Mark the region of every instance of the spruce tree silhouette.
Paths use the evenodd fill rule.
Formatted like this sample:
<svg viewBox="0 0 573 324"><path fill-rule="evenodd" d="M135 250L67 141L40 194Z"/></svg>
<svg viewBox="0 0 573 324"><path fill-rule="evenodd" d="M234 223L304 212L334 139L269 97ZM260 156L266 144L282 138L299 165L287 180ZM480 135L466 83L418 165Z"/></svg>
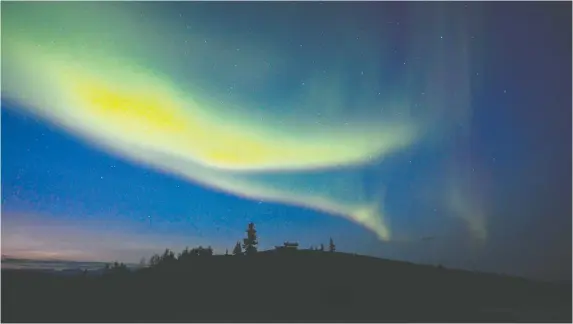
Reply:
<svg viewBox="0 0 573 324"><path fill-rule="evenodd" d="M336 251L336 247L332 239L333 238L330 238L329 247L329 252L334 252Z"/></svg>
<svg viewBox="0 0 573 324"><path fill-rule="evenodd" d="M162 255L161 256L157 255L154 255L150 260L150 267L162 267L171 268L176 265L178 260L175 255L173 251L166 249Z"/></svg>
<svg viewBox="0 0 573 324"><path fill-rule="evenodd" d="M245 255L252 255L256 253L257 253L257 244L258 246L257 236L254 223L250 222L252 223L249 223L248 228L246 232L247 233L247 237L243 240L243 247L245 251Z"/></svg>
<svg viewBox="0 0 573 324"><path fill-rule="evenodd" d="M190 253L188 247L187 247L179 253L176 260L184 262L190 257Z"/></svg>
<svg viewBox="0 0 573 324"><path fill-rule="evenodd" d="M149 260L149 267L156 267L161 262L161 258L158 254L154 254Z"/></svg>
<svg viewBox="0 0 573 324"><path fill-rule="evenodd" d="M232 254L236 256L238 255L242 255L243 253L242 248L240 242L237 242L233 250L233 253Z"/></svg>
<svg viewBox="0 0 573 324"><path fill-rule="evenodd" d="M169 249L166 249L163 254L161 258L163 262L170 263L171 263L176 260L174 253L174 252Z"/></svg>
<svg viewBox="0 0 573 324"><path fill-rule="evenodd" d="M318 250L323 251L324 251L324 244L321 243L320 245L320 249Z"/></svg>

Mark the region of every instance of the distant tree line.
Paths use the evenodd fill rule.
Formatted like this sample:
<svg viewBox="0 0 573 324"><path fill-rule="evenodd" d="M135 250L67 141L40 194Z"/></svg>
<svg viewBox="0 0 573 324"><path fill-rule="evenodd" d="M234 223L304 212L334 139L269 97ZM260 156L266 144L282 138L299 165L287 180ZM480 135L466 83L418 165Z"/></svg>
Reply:
<svg viewBox="0 0 573 324"><path fill-rule="evenodd" d="M161 267L174 265L178 263L186 263L197 258L213 256L214 252L211 246L206 247L201 246L190 249L187 247L177 255L169 249L167 249L161 254L156 254L151 257L146 265L152 268L161 266ZM238 241L231 253L236 256L241 255L252 255L257 253L258 239L254 223L250 223L246 231L247 235L243 240L242 246ZM123 263L118 265L117 262L111 267L107 264L105 271L116 272L118 267L125 267ZM140 266L145 266L145 261L143 258L140 262ZM228 249L225 254L229 256Z"/></svg>
<svg viewBox="0 0 573 324"><path fill-rule="evenodd" d="M213 256L214 252L211 246L206 247L201 246L190 249L187 247L177 255L168 248L161 254L156 254L151 257L147 264L150 268L170 266L180 263L185 263L198 258ZM252 256L258 252L258 235L253 222L248 224L246 232L246 236L242 241L242 245L239 240L235 245L232 251L232 256ZM129 271L125 264L116 262L112 265L106 264L104 269L106 273L124 273ZM328 250L330 252L336 252L336 247L331 237L330 239ZM321 251L325 250L324 244L320 244L320 248L316 248L311 246L310 250ZM140 262L141 267L146 265L144 257ZM230 256L228 248L224 255Z"/></svg>
<svg viewBox="0 0 573 324"><path fill-rule="evenodd" d="M328 252L334 252L336 251L336 247L332 238L330 238ZM325 251L325 249L324 244L321 243L319 247L312 246L311 245L310 250L317 251Z"/></svg>
<svg viewBox="0 0 573 324"><path fill-rule="evenodd" d="M128 273L129 271L128 267L123 263L118 263L117 261L112 264L113 265L107 264L105 264L105 268L104 269L105 273L120 274ZM83 272L84 275L87 275L87 270L86 268Z"/></svg>

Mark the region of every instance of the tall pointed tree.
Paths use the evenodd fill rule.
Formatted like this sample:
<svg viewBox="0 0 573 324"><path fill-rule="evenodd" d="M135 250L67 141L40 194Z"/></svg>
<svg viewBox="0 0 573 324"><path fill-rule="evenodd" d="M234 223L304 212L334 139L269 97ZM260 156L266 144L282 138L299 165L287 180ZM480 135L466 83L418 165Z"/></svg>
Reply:
<svg viewBox="0 0 573 324"><path fill-rule="evenodd" d="M242 255L243 253L242 248L240 242L237 242L234 248L232 253L234 253L232 254L236 256L238 255Z"/></svg>
<svg viewBox="0 0 573 324"><path fill-rule="evenodd" d="M329 245L329 252L334 252L336 251L336 247L334 243L332 238L330 238Z"/></svg>
<svg viewBox="0 0 573 324"><path fill-rule="evenodd" d="M246 255L251 255L256 253L257 251L257 244L258 246L257 235L254 223L250 222L248 226L248 229L246 230L247 236L243 241L243 246Z"/></svg>

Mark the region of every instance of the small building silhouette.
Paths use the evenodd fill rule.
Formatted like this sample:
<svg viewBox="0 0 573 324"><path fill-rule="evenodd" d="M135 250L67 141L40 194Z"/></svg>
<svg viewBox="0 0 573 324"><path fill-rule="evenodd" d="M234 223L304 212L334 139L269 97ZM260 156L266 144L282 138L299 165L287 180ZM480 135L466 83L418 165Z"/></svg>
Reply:
<svg viewBox="0 0 573 324"><path fill-rule="evenodd" d="M279 252L286 251L293 251L298 250L298 248L299 244L295 242L290 242L286 241L288 242L284 242L282 246L276 246L275 249L277 251L281 251Z"/></svg>

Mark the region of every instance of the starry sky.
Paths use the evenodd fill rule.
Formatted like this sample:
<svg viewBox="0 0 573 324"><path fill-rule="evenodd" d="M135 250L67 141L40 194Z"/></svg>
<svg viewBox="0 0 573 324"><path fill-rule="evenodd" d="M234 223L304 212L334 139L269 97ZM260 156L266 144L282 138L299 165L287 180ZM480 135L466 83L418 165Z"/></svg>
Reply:
<svg viewBox="0 0 573 324"><path fill-rule="evenodd" d="M24 258L134 262L167 248L179 250L187 246L210 245L221 254L243 236L248 221L256 223L262 250L289 240L308 246L335 240L338 250L401 260L554 280L571 279L571 3L381 2L170 2L14 2L2 4L2 254Z"/></svg>

